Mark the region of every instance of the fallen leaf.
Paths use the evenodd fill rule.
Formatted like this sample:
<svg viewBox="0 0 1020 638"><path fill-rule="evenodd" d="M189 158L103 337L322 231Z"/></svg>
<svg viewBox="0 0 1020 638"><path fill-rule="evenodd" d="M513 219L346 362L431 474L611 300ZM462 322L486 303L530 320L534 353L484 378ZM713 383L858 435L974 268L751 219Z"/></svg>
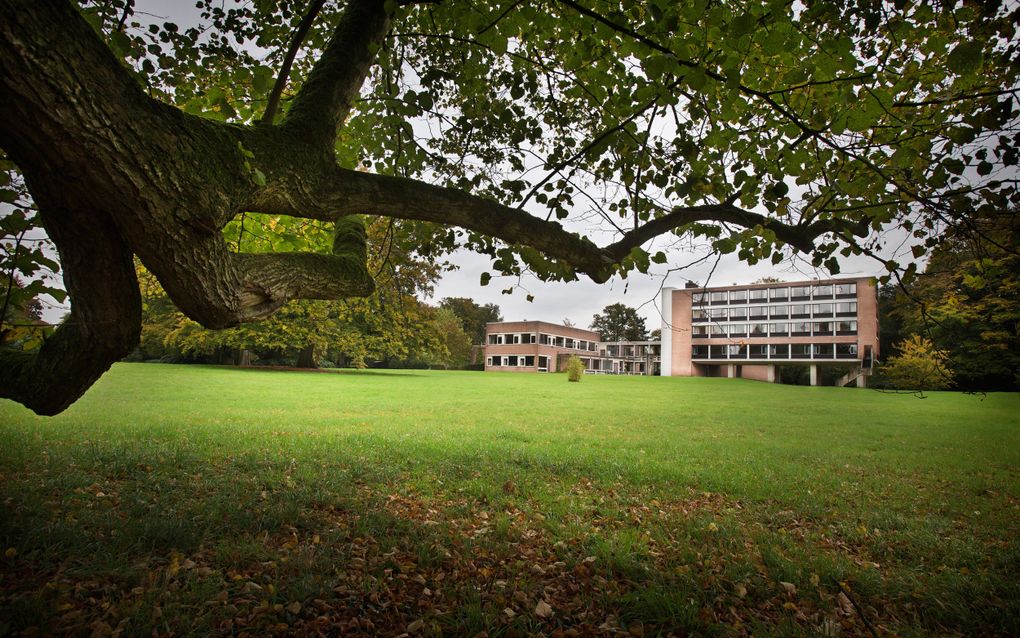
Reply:
<svg viewBox="0 0 1020 638"><path fill-rule="evenodd" d="M537 604L534 610L534 613L541 618L548 618L552 616L553 612L552 607L543 600L540 600Z"/></svg>
<svg viewBox="0 0 1020 638"><path fill-rule="evenodd" d="M5 556L8 558L12 558L17 555L17 549L13 547L9 547L5 552Z"/></svg>
<svg viewBox="0 0 1020 638"><path fill-rule="evenodd" d="M781 581L780 584L788 595L792 597L796 595L797 589L795 585L789 582Z"/></svg>
<svg viewBox="0 0 1020 638"><path fill-rule="evenodd" d="M424 624L423 619L417 619L406 626L406 631L410 633L414 633L419 631L423 628Z"/></svg>
<svg viewBox="0 0 1020 638"><path fill-rule="evenodd" d="M285 609L290 613L294 614L298 614L301 610L302 606L300 602L294 601L286 606Z"/></svg>
<svg viewBox="0 0 1020 638"><path fill-rule="evenodd" d="M839 611L845 615L850 616L854 614L854 608L851 601L849 599L843 592L840 592L835 596L839 607Z"/></svg>

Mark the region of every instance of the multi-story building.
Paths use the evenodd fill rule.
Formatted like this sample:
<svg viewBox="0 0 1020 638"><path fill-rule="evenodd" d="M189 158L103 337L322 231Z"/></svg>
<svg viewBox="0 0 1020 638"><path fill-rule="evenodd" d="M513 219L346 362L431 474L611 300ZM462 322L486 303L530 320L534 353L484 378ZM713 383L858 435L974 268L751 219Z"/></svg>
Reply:
<svg viewBox="0 0 1020 638"><path fill-rule="evenodd" d="M597 332L540 321L521 321L517 322L491 322L486 325L485 370L554 372L561 369L560 355L592 356L597 354L600 337Z"/></svg>
<svg viewBox="0 0 1020 638"><path fill-rule="evenodd" d="M662 376L726 376L776 382L776 365L808 365L812 385L818 384L818 366L832 365L849 366L854 370L836 385L842 385L854 380L862 387L879 352L877 293L870 278L855 278L703 288L664 289L662 293Z"/></svg>
<svg viewBox="0 0 1020 638"><path fill-rule="evenodd" d="M486 325L485 370L553 372L564 369L569 356L578 356L584 364L587 374L626 374L647 375L658 374L660 362L659 341L629 341L602 343L597 332L540 321L491 322Z"/></svg>

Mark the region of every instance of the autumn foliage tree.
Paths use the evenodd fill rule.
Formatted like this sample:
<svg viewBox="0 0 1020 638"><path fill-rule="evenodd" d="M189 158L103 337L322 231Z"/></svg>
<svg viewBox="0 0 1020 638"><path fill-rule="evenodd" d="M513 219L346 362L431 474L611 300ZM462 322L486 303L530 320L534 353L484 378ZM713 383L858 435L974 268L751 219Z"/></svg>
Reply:
<svg viewBox="0 0 1020 638"><path fill-rule="evenodd" d="M132 258L139 258L186 316L208 328L221 329L270 317L292 300L370 296L376 283L366 263L361 215L427 222L416 239L422 251L435 257L462 246L490 255L495 272L564 280L586 276L597 282L669 261L669 252L697 244L753 262L780 261L796 251L835 273L839 254L874 254L893 272L914 270L879 253L891 226L905 231L920 255L937 244L946 227L963 224L975 213L1017 205L1017 68L1016 9L1004 3L784 2L762 0L734 3L581 0L417 3L407 0L223 3L200 0L201 25L183 27L135 10L134 0L0 0L0 143L12 181L24 178L40 223L58 250L73 316L35 353L5 352L0 367L0 393L46 415L62 411L139 341L141 305ZM333 224L333 239L327 248L298 243L274 253L233 251L227 226L249 213Z"/></svg>
<svg viewBox="0 0 1020 638"><path fill-rule="evenodd" d="M947 389L953 385L953 372L947 365L947 351L937 349L931 341L918 335L913 335L895 346L899 353L891 356L881 368L881 372L887 382L896 389L918 391Z"/></svg>

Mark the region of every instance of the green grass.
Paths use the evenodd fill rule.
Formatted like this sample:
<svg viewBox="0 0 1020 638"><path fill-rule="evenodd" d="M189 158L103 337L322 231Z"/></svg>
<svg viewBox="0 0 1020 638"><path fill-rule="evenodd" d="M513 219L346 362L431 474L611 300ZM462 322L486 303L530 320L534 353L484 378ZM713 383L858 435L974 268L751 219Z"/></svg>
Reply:
<svg viewBox="0 0 1020 638"><path fill-rule="evenodd" d="M325 374L120 363L70 410L56 418L39 418L11 402L0 402L0 551L0 636L25 632L205 635L288 633L398 634L409 628L423 635L529 635L554 632L731 635L864 635L897 634L1020 634L1020 395L931 393L923 397L849 389L793 387L730 379L586 377L576 385L557 375L406 371ZM534 613L540 599L552 606L549 618Z"/></svg>

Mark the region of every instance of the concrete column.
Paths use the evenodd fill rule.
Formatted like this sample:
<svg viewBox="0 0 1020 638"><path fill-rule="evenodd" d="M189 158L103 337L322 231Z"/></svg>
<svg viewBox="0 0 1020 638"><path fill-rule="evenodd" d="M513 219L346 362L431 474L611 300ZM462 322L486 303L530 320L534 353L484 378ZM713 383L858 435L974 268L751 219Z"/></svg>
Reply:
<svg viewBox="0 0 1020 638"><path fill-rule="evenodd" d="M767 375L766 380L770 383L776 383L776 369L774 364L767 365Z"/></svg>
<svg viewBox="0 0 1020 638"><path fill-rule="evenodd" d="M856 385L858 388L862 388L866 387L866 378L863 372L856 378Z"/></svg>
<svg viewBox="0 0 1020 638"><path fill-rule="evenodd" d="M817 364L812 364L809 366L810 372L810 386L817 386L818 384Z"/></svg>
<svg viewBox="0 0 1020 638"><path fill-rule="evenodd" d="M736 370L736 366L733 364L728 364L727 367L727 378L735 378Z"/></svg>

